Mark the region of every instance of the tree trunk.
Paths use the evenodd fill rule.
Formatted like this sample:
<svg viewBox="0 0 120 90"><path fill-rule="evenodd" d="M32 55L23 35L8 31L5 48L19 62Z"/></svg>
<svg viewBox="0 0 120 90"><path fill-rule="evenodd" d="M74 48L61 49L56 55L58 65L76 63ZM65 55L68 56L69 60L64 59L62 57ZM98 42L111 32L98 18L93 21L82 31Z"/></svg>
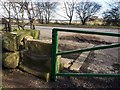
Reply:
<svg viewBox="0 0 120 90"><path fill-rule="evenodd" d="M30 29L32 29L32 22L30 20Z"/></svg>
<svg viewBox="0 0 120 90"><path fill-rule="evenodd" d="M47 24L48 23L47 18L46 16L45 18L45 23Z"/></svg>
<svg viewBox="0 0 120 90"><path fill-rule="evenodd" d="M82 25L86 25L86 23L87 19L83 19L82 21L81 19Z"/></svg>
<svg viewBox="0 0 120 90"><path fill-rule="evenodd" d="M70 18L69 22L69 26L70 24L71 26L72 18Z"/></svg>
<svg viewBox="0 0 120 90"><path fill-rule="evenodd" d="M9 14L8 31L11 32L11 18ZM9 13L10 14L10 13Z"/></svg>
<svg viewBox="0 0 120 90"><path fill-rule="evenodd" d="M8 27L8 31L11 32L11 22L9 20Z"/></svg>
<svg viewBox="0 0 120 90"><path fill-rule="evenodd" d="M20 31L20 26L19 19L15 20L17 21L18 28Z"/></svg>
<svg viewBox="0 0 120 90"><path fill-rule="evenodd" d="M33 23L34 20L31 20L30 23L30 29L34 30L35 29L35 25Z"/></svg>
<svg viewBox="0 0 120 90"><path fill-rule="evenodd" d="M10 10L10 3L9 5L9 20L8 27L8 31L11 32L11 21Z"/></svg>
<svg viewBox="0 0 120 90"><path fill-rule="evenodd" d="M33 23L33 31L35 29L35 25Z"/></svg>
<svg viewBox="0 0 120 90"><path fill-rule="evenodd" d="M82 25L85 25L87 23L84 21L82 21Z"/></svg>

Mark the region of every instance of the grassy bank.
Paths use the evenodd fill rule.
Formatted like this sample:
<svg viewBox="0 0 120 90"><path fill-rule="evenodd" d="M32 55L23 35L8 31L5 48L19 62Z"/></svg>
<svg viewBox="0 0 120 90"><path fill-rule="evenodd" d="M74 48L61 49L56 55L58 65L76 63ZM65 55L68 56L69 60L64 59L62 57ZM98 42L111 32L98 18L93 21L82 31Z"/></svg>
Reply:
<svg viewBox="0 0 120 90"><path fill-rule="evenodd" d="M51 26L58 27L69 27L73 28L71 27L76 28L96 28L109 29L120 29L120 26L107 26L93 25L82 25L74 24L70 25L66 24L36 24L36 26L49 26L53 27Z"/></svg>
<svg viewBox="0 0 120 90"><path fill-rule="evenodd" d="M111 26L97 25L87 25L73 24L69 25L67 24L61 23L63 24L55 24L51 23L49 24L35 24L35 26L42 26L55 27L63 27L76 28L94 28L107 29L119 29L120 31L120 26ZM2 30L3 26L0 26L0 30ZM14 25L15 25L15 24L14 23ZM28 26L29 26L29 25L28 24ZM14 28L14 27L13 26L13 28Z"/></svg>

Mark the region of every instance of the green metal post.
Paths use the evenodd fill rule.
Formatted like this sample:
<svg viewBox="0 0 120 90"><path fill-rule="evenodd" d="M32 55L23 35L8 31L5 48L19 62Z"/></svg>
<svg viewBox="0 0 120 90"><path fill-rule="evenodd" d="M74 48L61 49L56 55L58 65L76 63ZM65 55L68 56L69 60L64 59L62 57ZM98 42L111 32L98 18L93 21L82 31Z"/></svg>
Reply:
<svg viewBox="0 0 120 90"><path fill-rule="evenodd" d="M56 55L58 52L58 31L54 29L52 31L52 61L51 59L52 63L52 80L54 80L54 82L57 78L56 73L57 75L58 71L57 64L58 66L57 61L57 55Z"/></svg>

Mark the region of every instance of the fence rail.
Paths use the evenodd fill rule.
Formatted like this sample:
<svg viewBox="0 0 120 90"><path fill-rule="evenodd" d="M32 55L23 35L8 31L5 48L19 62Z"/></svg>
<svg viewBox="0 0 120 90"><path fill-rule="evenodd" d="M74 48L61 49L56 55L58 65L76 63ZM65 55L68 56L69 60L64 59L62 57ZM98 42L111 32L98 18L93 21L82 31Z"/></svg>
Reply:
<svg viewBox="0 0 120 90"><path fill-rule="evenodd" d="M102 35L107 36L120 37L120 34L118 33L102 32L87 31L81 30L74 30L62 29L54 28L52 31L52 63L51 61L52 67L52 79L55 80L57 79L57 76L78 76L93 77L120 77L120 74L99 74L83 73L58 73L58 67L57 67L58 65L57 60L57 56L60 55L68 54L72 53L83 52L96 50L105 49L111 48L120 47L120 43L112 44L108 45L98 46L91 48L82 49L78 50L74 50L68 51L58 52L58 31L63 32L71 32L78 33L87 34Z"/></svg>

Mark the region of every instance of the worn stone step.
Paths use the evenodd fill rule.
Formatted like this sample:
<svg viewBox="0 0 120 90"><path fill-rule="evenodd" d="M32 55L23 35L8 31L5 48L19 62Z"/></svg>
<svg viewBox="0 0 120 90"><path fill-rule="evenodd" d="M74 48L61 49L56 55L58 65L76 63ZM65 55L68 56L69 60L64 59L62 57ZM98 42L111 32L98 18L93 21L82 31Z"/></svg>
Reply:
<svg viewBox="0 0 120 90"><path fill-rule="evenodd" d="M70 67L71 63L72 61L73 63L73 59L63 58L61 58L61 63L62 63L64 68L66 68Z"/></svg>
<svg viewBox="0 0 120 90"><path fill-rule="evenodd" d="M80 54L80 55L71 66L70 69L71 70L77 71L78 72L83 64L90 53L92 51L87 51L89 52L84 52ZM90 43L89 47L93 47L95 45L91 44ZM87 46L87 48L88 48L88 47Z"/></svg>
<svg viewBox="0 0 120 90"><path fill-rule="evenodd" d="M79 56L70 68L70 70L79 71L82 65L88 56L90 52L90 51L86 53L88 54L84 53L86 54L83 53Z"/></svg>
<svg viewBox="0 0 120 90"><path fill-rule="evenodd" d="M71 65L70 70L77 71L79 71L81 66L82 66L83 63L78 62L74 62L72 66Z"/></svg>
<svg viewBox="0 0 120 90"><path fill-rule="evenodd" d="M40 72L36 70L34 70L29 67L24 65L20 65L19 67L21 70L26 71L26 72L34 75L41 78L45 79L47 83L50 79L50 72Z"/></svg>
<svg viewBox="0 0 120 90"><path fill-rule="evenodd" d="M46 80L47 81L49 81L50 77L51 69L51 56L49 55L44 55L36 54L32 52L24 50L24 51L21 52L22 56L21 54L21 59L22 59L20 63L19 62L20 66L19 64L18 68L26 72L34 75ZM60 54L57 58L58 64L58 73L59 71L61 67L60 68L61 62L61 57Z"/></svg>

